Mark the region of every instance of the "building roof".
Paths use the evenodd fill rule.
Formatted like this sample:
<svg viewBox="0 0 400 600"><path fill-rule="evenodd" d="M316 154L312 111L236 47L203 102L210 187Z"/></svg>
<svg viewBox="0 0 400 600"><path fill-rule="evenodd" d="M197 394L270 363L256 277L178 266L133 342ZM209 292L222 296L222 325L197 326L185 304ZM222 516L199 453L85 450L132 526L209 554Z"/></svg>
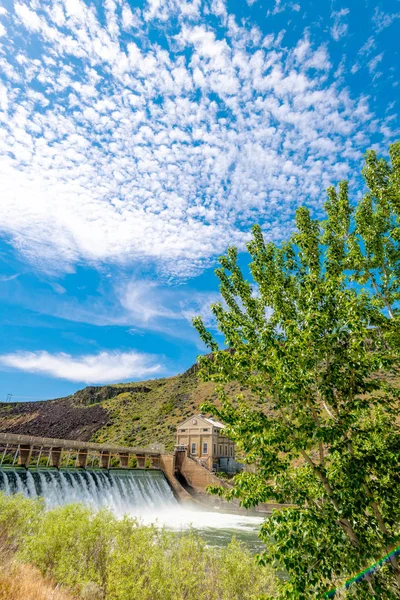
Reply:
<svg viewBox="0 0 400 600"><path fill-rule="evenodd" d="M216 421L212 418L208 418L201 414L197 414L187 418L187 419L178 425L179 428L190 420L194 418L197 418L211 425L216 428L221 429L225 428L225 426L223 423Z"/></svg>
<svg viewBox="0 0 400 600"><path fill-rule="evenodd" d="M204 417L203 415L199 415L199 417L203 418L204 420L208 422L215 427L220 428L225 428L225 426L223 423L213 420L215 419Z"/></svg>

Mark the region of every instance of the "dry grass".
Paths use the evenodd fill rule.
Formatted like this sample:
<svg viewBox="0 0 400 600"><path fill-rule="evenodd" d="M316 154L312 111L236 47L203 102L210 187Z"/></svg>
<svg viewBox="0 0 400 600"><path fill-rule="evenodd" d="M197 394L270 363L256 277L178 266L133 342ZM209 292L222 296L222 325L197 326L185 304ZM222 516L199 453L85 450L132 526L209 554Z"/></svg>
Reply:
<svg viewBox="0 0 400 600"><path fill-rule="evenodd" d="M54 584L44 579L40 572L35 568L30 565L23 565L12 561L12 559L5 562L1 561L0 574L0 600L76 600L76 598L61 589Z"/></svg>

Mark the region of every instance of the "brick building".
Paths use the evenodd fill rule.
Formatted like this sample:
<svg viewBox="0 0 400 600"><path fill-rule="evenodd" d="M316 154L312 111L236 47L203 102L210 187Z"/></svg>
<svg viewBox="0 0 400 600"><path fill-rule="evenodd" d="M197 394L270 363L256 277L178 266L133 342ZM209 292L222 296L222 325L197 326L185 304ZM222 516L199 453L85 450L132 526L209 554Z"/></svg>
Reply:
<svg viewBox="0 0 400 600"><path fill-rule="evenodd" d="M211 470L218 471L234 472L238 470L238 464L235 459L235 443L224 435L224 424L199 414L188 418L177 427L177 446L182 446L186 447L189 456L198 460Z"/></svg>

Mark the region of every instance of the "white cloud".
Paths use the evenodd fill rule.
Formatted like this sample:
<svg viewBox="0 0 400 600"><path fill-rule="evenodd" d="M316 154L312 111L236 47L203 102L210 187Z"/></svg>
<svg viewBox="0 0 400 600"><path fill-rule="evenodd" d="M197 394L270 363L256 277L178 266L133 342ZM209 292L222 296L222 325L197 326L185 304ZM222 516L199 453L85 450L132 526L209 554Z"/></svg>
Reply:
<svg viewBox="0 0 400 600"><path fill-rule="evenodd" d="M324 202L325 187L359 168L360 151L376 123L360 99L353 99L339 82L328 84L326 73L331 66L327 49L304 40L295 48L281 48L283 33L264 37L256 27L237 24L232 15L225 16L223 2L214 0L213 9L224 17L219 30L207 26L201 1L149 0L142 11L131 12L125 0L105 3L104 19L97 3L86 4L83 0L51 1L44 3L17 3L16 13L4 16L14 32L12 43L1 37L3 82L0 86L0 176L3 182L0 206L0 229L24 258L46 272L72 272L78 264L103 265L156 264L161 273L171 279L195 275L231 244L243 247L255 220L263 226L267 239L279 240L292 230L294 211L303 202L318 211ZM168 49L148 36L148 22L168 38ZM16 45L21 49L14 61ZM277 1L275 9L285 6Z"/></svg>
<svg viewBox="0 0 400 600"><path fill-rule="evenodd" d="M25 26L29 31L36 32L40 31L41 27L41 21L37 14L33 11L29 9L25 4L15 3L15 10L16 14Z"/></svg>
<svg viewBox="0 0 400 600"><path fill-rule="evenodd" d="M95 383L117 382L129 379L137 379L153 375L162 370L162 365L158 363L155 356L134 352L103 352L93 355L86 355L74 357L64 353L51 354L45 351L29 352L24 351L0 355L0 364L4 367L9 367L23 371L76 382Z"/></svg>
<svg viewBox="0 0 400 600"><path fill-rule="evenodd" d="M221 299L217 292L195 290L189 284L170 286L157 284L149 280L131 279L124 274L114 272L112 278L104 277L101 287L95 294L84 295L80 292L80 299L67 293L64 287L57 283L48 282L53 292L46 285L35 290L35 294L26 293L22 286L4 289L0 285L0 298L39 314L47 315L63 320L99 326L125 327L138 332L156 332L166 337L179 338L198 343L198 337L191 324L192 316L201 315L209 327L214 327L214 320L209 305Z"/></svg>
<svg viewBox="0 0 400 600"><path fill-rule="evenodd" d="M374 78L378 77L380 74L375 72L377 67L381 61L383 57L383 53L375 56L374 58L370 59L371 54L376 51L377 45L375 36L370 36L361 47L358 52L359 58L357 62L352 65L351 70L352 75L356 73L363 67L368 67L369 73L374 76Z"/></svg>
<svg viewBox="0 0 400 600"><path fill-rule="evenodd" d="M379 53L381 54L375 56L370 62L369 60L368 66L370 73L373 74L375 73L378 66L382 60L383 58L383 53Z"/></svg>
<svg viewBox="0 0 400 600"><path fill-rule="evenodd" d="M285 2L281 0L275 0L274 8L267 11L267 16L274 15L278 14L285 11L285 10L289 9L293 11L298 12L301 8L300 4L295 2ZM247 0L248 4L252 4L258 0Z"/></svg>
<svg viewBox="0 0 400 600"><path fill-rule="evenodd" d="M181 315L173 306L173 300L175 300L175 293L167 289L162 291L156 283L145 281L132 281L120 289L119 294L119 298L121 305L128 313L134 324L139 324L148 325L150 321L154 321L158 319L182 319Z"/></svg>
<svg viewBox="0 0 400 600"><path fill-rule="evenodd" d="M139 9L133 12L128 4L124 3L122 7L122 25L123 29L128 30L132 28L139 28L141 24L140 13Z"/></svg>
<svg viewBox="0 0 400 600"><path fill-rule="evenodd" d="M220 17L225 18L228 16L226 5L226 0L212 0L211 5L211 11L216 15Z"/></svg>
<svg viewBox="0 0 400 600"><path fill-rule="evenodd" d="M215 326L215 320L210 309L211 304L221 300L220 294L216 292L200 291L179 287L161 287L153 282L136 280L129 283L119 289L117 293L120 304L126 312L125 317L128 322L144 329L160 331L176 337L191 337L194 332L191 328L191 322L193 317L198 315L202 316L204 322L211 328ZM187 326L189 322L190 332Z"/></svg>
<svg viewBox="0 0 400 600"><path fill-rule="evenodd" d="M377 33L388 27L395 21L400 18L400 11L395 13L387 13L383 11L378 7L375 7L375 11L372 19L376 26Z"/></svg>
<svg viewBox="0 0 400 600"><path fill-rule="evenodd" d="M370 36L360 49L359 52L360 55L366 55L368 56L376 47L376 41L374 37L375 36Z"/></svg>
<svg viewBox="0 0 400 600"><path fill-rule="evenodd" d="M347 34L348 29L348 25L344 19L350 12L349 8L344 8L338 11L334 11L331 16L334 20L334 24L331 28L331 35L335 41L338 41Z"/></svg>
<svg viewBox="0 0 400 600"><path fill-rule="evenodd" d="M208 329L217 329L217 326L215 318L211 311L211 305L217 302L223 302L220 294L215 292L199 292L195 294L191 294L189 298L184 298L180 300L180 307L182 316L191 324L193 317L200 316Z"/></svg>
<svg viewBox="0 0 400 600"><path fill-rule="evenodd" d="M66 293L66 289L60 284L56 283L51 283L51 286L54 291L58 294L64 294Z"/></svg>
<svg viewBox="0 0 400 600"><path fill-rule="evenodd" d="M19 273L14 273L16 274L8 275L0 275L0 281L3 282L8 282L13 280L19 277Z"/></svg>

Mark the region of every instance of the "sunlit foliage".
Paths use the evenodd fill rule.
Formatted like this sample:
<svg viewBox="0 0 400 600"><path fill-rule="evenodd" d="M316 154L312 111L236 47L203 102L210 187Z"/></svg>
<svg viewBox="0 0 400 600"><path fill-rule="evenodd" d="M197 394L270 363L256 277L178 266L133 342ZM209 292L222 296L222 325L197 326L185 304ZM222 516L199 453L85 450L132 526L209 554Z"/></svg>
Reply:
<svg viewBox="0 0 400 600"><path fill-rule="evenodd" d="M363 173L369 190L354 209L346 182L328 190L325 221L313 220L307 208L299 208L296 217L297 230L288 241L279 245L265 242L260 226L253 227L253 238L249 243L251 282L244 277L235 248L230 248L217 269L222 300L211 308L229 351L220 350L217 342L198 317L193 323L213 354L200 359L202 378L223 384L235 380L259 396L259 411L240 398L233 401L221 391L222 409L218 411L212 403L204 406L228 424L228 431L257 469L237 476L233 490L213 490L228 497L237 496L246 507L265 501L291 502L296 506L277 512L261 527L266 549L259 561L263 564L280 564L289 576L280 586L279 599L314 599L377 560L400 542L400 440L398 423L400 255L400 141L390 148L391 164L369 151ZM400 569L395 556L387 566L349 590L356 598L400 598Z"/></svg>
<svg viewBox="0 0 400 600"><path fill-rule="evenodd" d="M3 548L12 548L18 560L35 566L42 573L76 594L83 600L187 600L255 600L275 590L275 576L272 570L266 570L255 564L253 556L238 542L233 541L224 549L211 549L193 532L177 534L152 526L144 526L134 519L126 517L120 521L106 510L95 512L82 505L67 505L47 512L40 500L27 500L20 496L6 496L0 493L0 532Z"/></svg>

